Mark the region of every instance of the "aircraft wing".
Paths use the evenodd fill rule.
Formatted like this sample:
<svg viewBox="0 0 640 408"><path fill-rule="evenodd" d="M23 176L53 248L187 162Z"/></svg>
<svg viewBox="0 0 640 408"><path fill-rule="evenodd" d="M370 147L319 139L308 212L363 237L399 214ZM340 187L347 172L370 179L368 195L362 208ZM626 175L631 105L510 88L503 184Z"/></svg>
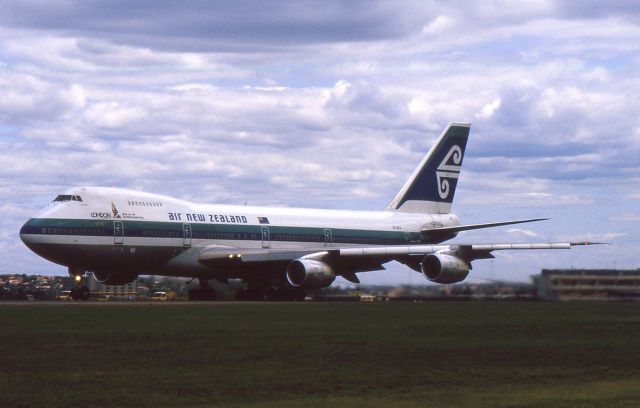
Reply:
<svg viewBox="0 0 640 408"><path fill-rule="evenodd" d="M354 273L384 269L383 264L395 260L406 264L415 269L426 255L433 254L441 254L455 257L463 261L471 268L471 261L479 259L488 259L493 258L492 252L502 250L532 250L555 249L569 249L574 246L593 245L597 243L585 242L563 242L561 243L542 243L464 244L389 246L346 248L326 248L322 247L296 250L256 249L239 249L231 247L210 246L206 248L199 254L198 261L205 265L222 268L243 264L247 266L251 264L280 264L284 265L294 260L310 260L319 261L332 265L340 275L353 282L360 282Z"/></svg>
<svg viewBox="0 0 640 408"><path fill-rule="evenodd" d="M342 259L349 260L360 258L375 258L380 260L384 263L394 260L402 261L408 258L421 258L427 255L436 253L452 255L456 256L468 262L478 259L487 259L495 257L490 252L501 250L532 250L555 249L569 249L574 246L585 245L592 245L595 243L572 243L566 242L564 243L541 243L523 244L515 243L493 244L465 244L431 245L395 246L381 247L351 248L346 248L334 250L324 250L326 254L337 256ZM317 259L322 252L314 254L307 255L303 258L312 259Z"/></svg>
<svg viewBox="0 0 640 408"><path fill-rule="evenodd" d="M529 244L515 243L489 244L464 244L430 245L384 246L349 248L331 248L321 247L309 249L288 250L267 249L241 249L230 247L213 246L204 248L198 258L200 263L212 265L222 261L235 260L249 263L254 262L289 261L300 258L313 259L323 256L330 255L342 258L363 258L368 257L392 260L398 257L425 255L433 253L455 253L460 255L464 254L469 256L469 261L476 259L484 259L485 255L497 250L564 249L569 249L574 246L595 245L599 243L583 242L565 243L533 243Z"/></svg>
<svg viewBox="0 0 640 408"><path fill-rule="evenodd" d="M203 249L197 258L199 262L208 266L221 269L231 269L240 266L253 266L261 268L272 267L281 268L284 273L288 264L294 260L311 259L329 263L335 267L339 275L354 283L360 283L355 272L364 272L384 269L383 263L393 260L384 255L374 255L354 256L358 253L340 254L344 249L323 247L293 250L261 249L241 249L215 246ZM364 250L368 248L349 248Z"/></svg>
<svg viewBox="0 0 640 408"><path fill-rule="evenodd" d="M332 248L321 247L301 250L295 250L289 249L285 250L269 249L240 249L232 247L211 246L203 249L199 255L198 260L201 263L206 265L215 266L228 262L234 261L235 262L240 261L244 263L268 262L289 261L300 258L315 253L325 251Z"/></svg>

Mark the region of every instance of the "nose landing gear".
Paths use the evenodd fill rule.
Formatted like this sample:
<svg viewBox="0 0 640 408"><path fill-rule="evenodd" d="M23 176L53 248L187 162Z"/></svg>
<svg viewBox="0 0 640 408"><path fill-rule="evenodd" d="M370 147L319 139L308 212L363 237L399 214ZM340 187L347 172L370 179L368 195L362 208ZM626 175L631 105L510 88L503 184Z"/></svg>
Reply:
<svg viewBox="0 0 640 408"><path fill-rule="evenodd" d="M90 292L89 288L85 284L86 277L85 276L85 271L81 269L73 267L68 267L68 274L74 278L74 284L70 292L70 296L74 301L83 300L89 300L90 296Z"/></svg>

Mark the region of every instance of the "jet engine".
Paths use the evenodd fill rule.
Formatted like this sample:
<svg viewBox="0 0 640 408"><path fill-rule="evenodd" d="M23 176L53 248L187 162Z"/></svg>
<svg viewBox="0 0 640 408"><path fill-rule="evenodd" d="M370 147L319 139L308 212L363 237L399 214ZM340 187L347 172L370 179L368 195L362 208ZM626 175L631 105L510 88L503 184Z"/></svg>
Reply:
<svg viewBox="0 0 640 408"><path fill-rule="evenodd" d="M107 285L124 285L133 282L138 276L137 274L129 272L123 272L101 271L94 271L93 274L95 278L98 282L103 283Z"/></svg>
<svg viewBox="0 0 640 408"><path fill-rule="evenodd" d="M306 259L297 259L290 262L287 268L286 275L287 280L293 287L303 287L307 289L318 289L330 286L334 281L336 277L334 270L331 266L321 261Z"/></svg>
<svg viewBox="0 0 640 408"><path fill-rule="evenodd" d="M469 274L470 265L465 261L453 255L439 254L429 254L424 257L420 265L422 272L426 278L433 282L443 284L449 284L463 281Z"/></svg>

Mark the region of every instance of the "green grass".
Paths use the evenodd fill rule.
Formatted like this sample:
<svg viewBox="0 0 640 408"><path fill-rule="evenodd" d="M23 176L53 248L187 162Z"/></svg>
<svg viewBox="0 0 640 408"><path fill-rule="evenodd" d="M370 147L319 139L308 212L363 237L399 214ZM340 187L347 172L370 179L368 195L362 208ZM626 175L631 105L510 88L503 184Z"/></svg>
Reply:
<svg viewBox="0 0 640 408"><path fill-rule="evenodd" d="M0 407L13 406L268 406L443 406L576 407L640 406L640 304L600 303L469 303L335 304L120 304L0 305Z"/></svg>

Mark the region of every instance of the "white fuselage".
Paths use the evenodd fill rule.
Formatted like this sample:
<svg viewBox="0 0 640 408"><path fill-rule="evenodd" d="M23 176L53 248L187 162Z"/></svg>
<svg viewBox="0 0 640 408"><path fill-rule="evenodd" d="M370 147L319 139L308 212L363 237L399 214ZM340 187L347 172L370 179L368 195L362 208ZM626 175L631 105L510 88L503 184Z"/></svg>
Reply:
<svg viewBox="0 0 640 408"><path fill-rule="evenodd" d="M197 204L165 196L130 190L111 188L88 187L71 189L26 223L21 232L21 238L35 252L52 261L72 267L76 266L90 270L128 267L139 273L152 273L190 276L194 273L204 273L205 267L197 263L197 255L203 248L214 246L244 249L267 249L272 250L318 248L336 248L384 245L402 245L425 242L420 233L422 229L460 225L458 218L451 214L417 214L389 211L356 211Z"/></svg>

